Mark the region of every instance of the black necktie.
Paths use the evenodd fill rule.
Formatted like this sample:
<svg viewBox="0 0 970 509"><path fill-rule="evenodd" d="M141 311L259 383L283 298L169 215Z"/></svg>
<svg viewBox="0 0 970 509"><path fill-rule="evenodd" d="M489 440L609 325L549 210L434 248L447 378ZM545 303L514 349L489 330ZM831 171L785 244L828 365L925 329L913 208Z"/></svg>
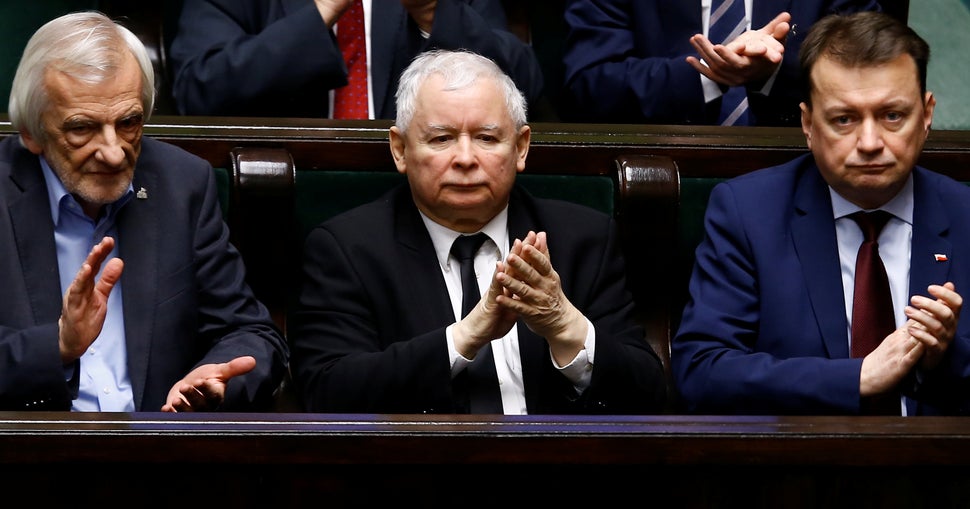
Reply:
<svg viewBox="0 0 970 509"><path fill-rule="evenodd" d="M466 369L468 380L469 400L471 413L502 414L503 410L496 372L490 344L486 344L478 352L474 360ZM462 290L462 319L478 304L481 295L474 267L474 256L487 238L487 234L479 233L471 236L460 235L452 244L451 253L460 263Z"/></svg>
<svg viewBox="0 0 970 509"><path fill-rule="evenodd" d="M857 358L866 356L876 348L884 338L895 330L895 320L889 282L886 271L878 251L878 235L891 217L890 213L880 210L868 213L861 211L848 216L857 223L862 231L864 238L857 255L852 313L851 339L851 356ZM898 392L890 391L889 393L875 397L863 402L863 412L868 414L893 415L900 415L900 401Z"/></svg>

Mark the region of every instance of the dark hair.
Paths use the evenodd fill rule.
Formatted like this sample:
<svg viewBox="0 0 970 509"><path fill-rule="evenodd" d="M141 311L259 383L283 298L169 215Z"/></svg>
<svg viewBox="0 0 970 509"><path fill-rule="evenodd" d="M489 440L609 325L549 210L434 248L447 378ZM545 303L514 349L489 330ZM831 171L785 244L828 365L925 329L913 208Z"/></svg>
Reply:
<svg viewBox="0 0 970 509"><path fill-rule="evenodd" d="M925 95L928 62L930 55L929 45L916 32L893 16L880 12L864 11L851 14L835 14L827 16L814 23L801 46L800 61L804 99L810 106L812 89L811 70L821 57L827 57L849 67L863 67L879 65L893 60L903 54L908 54L914 59L919 73L921 92Z"/></svg>

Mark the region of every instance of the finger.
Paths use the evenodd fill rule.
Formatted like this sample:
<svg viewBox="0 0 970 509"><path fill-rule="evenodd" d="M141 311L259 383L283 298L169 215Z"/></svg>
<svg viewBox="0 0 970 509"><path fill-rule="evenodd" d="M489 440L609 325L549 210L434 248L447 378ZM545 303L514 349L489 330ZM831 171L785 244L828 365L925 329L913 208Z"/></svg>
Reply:
<svg viewBox="0 0 970 509"><path fill-rule="evenodd" d="M911 328L909 332L915 342L910 341L908 345L910 350L921 347L927 349L936 349L940 348L942 344L938 337L926 330L921 328Z"/></svg>
<svg viewBox="0 0 970 509"><path fill-rule="evenodd" d="M701 62L696 58L692 56L690 56L685 59L691 66L701 74L710 79L714 81L719 81L716 76L709 67L705 64Z"/></svg>
<svg viewBox="0 0 970 509"><path fill-rule="evenodd" d="M510 254L506 261L513 270L506 272L511 278L520 280L531 285L535 285L541 280L541 275L531 263L527 259L522 256L518 256ZM535 247L529 246L526 252L535 252Z"/></svg>
<svg viewBox="0 0 970 509"><path fill-rule="evenodd" d="M118 258L112 258L105 266L98 281L95 286L96 291L97 291L104 295L108 295L119 280L123 271L123 261Z"/></svg>
<svg viewBox="0 0 970 509"><path fill-rule="evenodd" d="M543 277L547 276L551 273L552 269L550 261L543 253L533 246L528 246L524 251L522 259L527 262L530 267L539 275Z"/></svg>
<svg viewBox="0 0 970 509"><path fill-rule="evenodd" d="M256 361L254 357L250 356L241 356L219 366L220 370L220 379L223 381L227 381L233 377L245 374L253 370L256 365Z"/></svg>
<svg viewBox="0 0 970 509"><path fill-rule="evenodd" d="M181 411L192 411L196 409L202 409L206 408L207 394L203 391L205 383L205 379L200 379L192 383L183 383L180 387L179 391L183 400L183 405L176 407Z"/></svg>
<svg viewBox="0 0 970 509"><path fill-rule="evenodd" d="M92 247L85 262L92 266L94 274L100 271L101 264L103 263L114 247L115 243L114 238L105 236L99 243Z"/></svg>
<svg viewBox="0 0 970 509"><path fill-rule="evenodd" d="M906 316L920 324L923 328L929 331L933 334L941 334L944 330L943 322L940 318L932 312L924 308L919 308L911 306L907 306L903 309ZM944 309L948 309L944 306L933 303Z"/></svg>
<svg viewBox="0 0 970 509"><path fill-rule="evenodd" d="M547 240L547 232L538 232L536 241L535 248L541 252L544 256L549 257L548 245Z"/></svg>
<svg viewBox="0 0 970 509"><path fill-rule="evenodd" d="M786 36L790 27L791 15L787 12L781 12L765 25L757 31L773 36L783 31L782 37Z"/></svg>
<svg viewBox="0 0 970 509"><path fill-rule="evenodd" d="M952 282L948 282L943 285L930 285L928 288L928 293L950 308L958 311L962 306L962 296L955 291L955 287Z"/></svg>

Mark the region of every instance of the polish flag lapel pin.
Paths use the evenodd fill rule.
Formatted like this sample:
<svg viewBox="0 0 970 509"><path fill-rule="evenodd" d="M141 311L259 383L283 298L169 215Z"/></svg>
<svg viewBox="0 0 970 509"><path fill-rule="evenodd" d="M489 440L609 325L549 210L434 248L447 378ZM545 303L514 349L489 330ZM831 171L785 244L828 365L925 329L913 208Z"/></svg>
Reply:
<svg viewBox="0 0 970 509"><path fill-rule="evenodd" d="M938 253L934 255L935 261L940 262L944 262L948 261L948 258L946 254L942 254Z"/></svg>

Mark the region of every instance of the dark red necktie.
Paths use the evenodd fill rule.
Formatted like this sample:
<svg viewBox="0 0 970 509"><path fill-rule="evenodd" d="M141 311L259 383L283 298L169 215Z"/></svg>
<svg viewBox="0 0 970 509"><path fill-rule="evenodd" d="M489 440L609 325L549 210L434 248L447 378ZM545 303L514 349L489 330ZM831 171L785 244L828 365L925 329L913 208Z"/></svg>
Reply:
<svg viewBox="0 0 970 509"><path fill-rule="evenodd" d="M855 358L865 357L877 347L885 337L892 333L896 328L891 294L888 277L878 251L878 235L891 217L890 213L883 211L865 212L861 211L848 216L858 224L863 233L864 239L859 249L856 262L851 332L851 356ZM900 415L900 401L898 392L892 391L863 401L862 410L865 414Z"/></svg>
<svg viewBox="0 0 970 509"><path fill-rule="evenodd" d="M362 4L360 0L355 0L337 21L337 41L348 69L348 84L335 90L333 118L338 119L369 119L368 108L368 102L366 40Z"/></svg>

